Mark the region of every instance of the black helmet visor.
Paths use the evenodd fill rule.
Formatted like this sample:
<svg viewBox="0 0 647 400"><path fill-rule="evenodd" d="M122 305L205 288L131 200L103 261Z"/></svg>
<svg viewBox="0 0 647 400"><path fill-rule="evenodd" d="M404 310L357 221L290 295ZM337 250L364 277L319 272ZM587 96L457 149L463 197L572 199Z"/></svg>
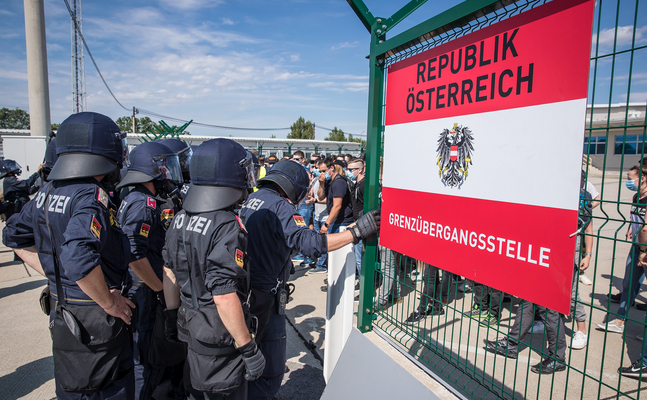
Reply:
<svg viewBox="0 0 647 400"><path fill-rule="evenodd" d="M255 165L253 161L252 152L247 151L244 159L239 162L240 166L245 169L247 180L247 187L251 189L257 186L256 180L257 178Z"/></svg>
<svg viewBox="0 0 647 400"><path fill-rule="evenodd" d="M158 179L166 179L178 184L183 183L182 173L178 156L175 154L165 154L153 158L154 167L153 168L155 175Z"/></svg>

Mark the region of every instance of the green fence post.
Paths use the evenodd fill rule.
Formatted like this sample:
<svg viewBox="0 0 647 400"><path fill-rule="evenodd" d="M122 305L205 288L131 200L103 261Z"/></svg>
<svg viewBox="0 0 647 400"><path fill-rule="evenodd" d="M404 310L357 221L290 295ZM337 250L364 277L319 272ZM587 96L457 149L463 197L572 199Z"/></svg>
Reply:
<svg viewBox="0 0 647 400"><path fill-rule="evenodd" d="M383 119L382 102L384 78L383 60L378 58L374 48L383 37L375 33L379 26L377 22L373 24L371 35L370 71L369 76L369 97L367 131L367 162L366 175L364 180L365 192L364 213L379 207L380 173L380 167ZM362 332L368 332L372 329L373 299L375 276L376 257L378 249L376 235L364 242L365 249L362 259L360 292L358 314L358 329Z"/></svg>

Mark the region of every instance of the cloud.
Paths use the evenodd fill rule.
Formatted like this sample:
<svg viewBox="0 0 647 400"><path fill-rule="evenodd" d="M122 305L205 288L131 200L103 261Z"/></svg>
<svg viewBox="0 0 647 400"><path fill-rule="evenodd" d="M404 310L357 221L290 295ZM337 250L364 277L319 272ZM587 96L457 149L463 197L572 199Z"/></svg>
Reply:
<svg viewBox="0 0 647 400"><path fill-rule="evenodd" d="M234 25L235 23L234 21L228 18L222 18L221 21L222 24L225 25Z"/></svg>
<svg viewBox="0 0 647 400"><path fill-rule="evenodd" d="M336 46L332 46L331 49L333 51L345 48L351 48L355 47L360 43L357 41L353 42L345 42L340 44Z"/></svg>
<svg viewBox="0 0 647 400"><path fill-rule="evenodd" d="M634 29L633 24L629 26L621 26L617 27L617 34L615 28L605 29L602 30L599 35L599 44L600 48L613 48L614 40L618 47L631 45L634 35ZM637 44L647 42L647 37L644 35L647 34L647 26L644 26L635 30L635 43ZM598 36L594 32L592 39L592 52L594 55L596 41L598 40Z"/></svg>
<svg viewBox="0 0 647 400"><path fill-rule="evenodd" d="M195 10L203 8L211 7L215 7L219 5L224 3L224 0L160 0L160 3L164 5L169 7L176 8L184 10Z"/></svg>
<svg viewBox="0 0 647 400"><path fill-rule="evenodd" d="M0 10L0 15L13 15L15 14L10 11L1 9Z"/></svg>
<svg viewBox="0 0 647 400"><path fill-rule="evenodd" d="M27 80L27 72L23 71L19 71L11 70L0 69L0 79L10 79Z"/></svg>
<svg viewBox="0 0 647 400"><path fill-rule="evenodd" d="M295 54L296 55L290 55L290 61L295 62L299 61L300 60L300 56Z"/></svg>

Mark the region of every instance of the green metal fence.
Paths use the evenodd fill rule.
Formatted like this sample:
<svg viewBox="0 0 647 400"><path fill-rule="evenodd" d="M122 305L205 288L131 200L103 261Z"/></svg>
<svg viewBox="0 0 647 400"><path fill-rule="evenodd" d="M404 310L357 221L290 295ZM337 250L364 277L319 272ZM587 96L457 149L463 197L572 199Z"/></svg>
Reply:
<svg viewBox="0 0 647 400"><path fill-rule="evenodd" d="M592 213L590 227L582 237L592 239L592 261L584 274L593 284L575 283L579 299L573 303L584 307L586 323L578 325L574 315L564 316L565 328L556 334L567 342L565 371L552 374L534 374L531 367L548 357L546 330L526 335L519 343L517 359L489 352L483 341L507 338L518 341L521 337L511 337L510 332L516 316L521 314L520 300L450 274L378 245L377 239L367 241L362 262L358 328L364 332L376 329L441 380L457 395L468 398L552 398L575 399L646 398L642 378L623 377L617 370L641 359L647 324L644 295L639 293L635 305L628 304L626 313L620 311L614 295L622 291L627 258L636 246L624 236L630 225L630 209L637 205L625 185L627 170L640 162L646 151L647 133L647 0L597 0L593 24L587 119L583 137L583 167L587 180L601 193ZM382 160L386 66L548 2L544 0L499 1L469 0L387 41L386 33L425 1L411 1L390 18L374 17L361 0L347 0L371 35L366 191L365 210L378 208ZM601 330L597 326L616 319L626 319L622 334ZM630 274L624 286L634 289L643 269L629 263ZM579 350L570 346L577 330L587 330L586 347ZM475 304L486 306L489 312L471 315ZM430 311L418 320L412 320L412 313L419 309ZM520 218L519 224L541 223ZM580 263L582 256L578 251L575 262ZM637 172L641 178L647 168Z"/></svg>

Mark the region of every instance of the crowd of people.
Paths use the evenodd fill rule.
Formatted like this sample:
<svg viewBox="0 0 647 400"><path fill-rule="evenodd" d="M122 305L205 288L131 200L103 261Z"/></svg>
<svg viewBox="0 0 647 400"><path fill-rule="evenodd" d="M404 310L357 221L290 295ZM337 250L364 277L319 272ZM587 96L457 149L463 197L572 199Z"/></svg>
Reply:
<svg viewBox="0 0 647 400"><path fill-rule="evenodd" d="M285 371L286 353L285 310L291 286L288 282L295 260L311 274L327 273L327 253L352 242L356 261L357 291L361 275L362 241L379 231L379 209L364 214L365 159L347 154L306 156L301 150L282 158L261 156L228 139L212 139L192 148L177 138L142 143L129 152L124 135L109 117L86 111L66 118L48 145L44 163L27 180L20 180L21 166L11 159L0 162L5 198L0 210L6 223L2 239L25 263L50 280L41 297L41 308L50 317L57 399L149 399L164 376L170 378L170 393L178 399L272 399L278 391ZM647 268L647 231L643 230L647 192L647 168L643 163L628 170L626 186L635 193L627 238L633 244L627 260L622 292L609 297L620 305L598 329L622 334L629 306L634 305ZM509 334L498 340L484 340L487 350L514 359L526 334L546 329L548 355L531 370L540 374L566 370L564 315L522 299ZM592 257L593 209L600 204L599 194L582 173L579 220L570 310L577 326L569 345L578 350L588 345L587 315L578 295L578 286ZM444 315L461 277L419 261L417 279L423 282L418 304L404 323L413 326L432 316ZM487 326L499 325L502 305L510 296L486 285L463 280L458 289L474 292L472 308L464 314ZM374 309L380 312L401 301L404 293L398 271L405 256L381 247L382 279L374 298ZM621 375L639 377L647 373L647 348L632 366L618 368Z"/></svg>
<svg viewBox="0 0 647 400"><path fill-rule="evenodd" d="M5 190L3 243L27 264L50 281L39 299L44 313L49 315L57 399L150 399L163 376L170 377L169 394L179 399L272 399L280 388L286 364L285 309L291 286L287 283L296 253L325 269L325 254L351 243L357 244L379 231L380 210L371 211L354 220L350 197L351 177L363 173L363 162L355 162L350 170L345 160L330 157L305 160L300 150L287 159L261 158L229 139L211 139L194 148L175 138L143 143L128 151L126 136L110 118L98 113L84 112L68 116L48 145L46 161L37 174L16 186L21 167L11 160L0 162L0 178L5 178ZM321 205L317 216L321 229L313 230L314 204ZM10 198L14 185L21 192Z"/></svg>
<svg viewBox="0 0 647 400"><path fill-rule="evenodd" d="M401 271L406 256L382 247L380 251L382 259L381 284L375 299L375 308L381 311L402 301L404 274L411 273L412 281L422 281L418 305L403 323L409 325L419 325L426 317L444 315L445 309L457 292L472 292L472 307L464 313L466 317L477 319L481 326L496 326L500 323L503 304L512 300L510 295L475 281L471 281L418 260L417 267L410 271ZM647 202L647 158L629 169L625 183L628 189L637 193L633 196L626 238L632 245L628 255L622 283L622 292L608 295L611 302L620 303L617 311L608 314L604 322L595 324L598 331L622 334L631 305L645 312L647 305L635 302L647 270L647 230L645 226L645 213ZM544 333L548 342L547 353L541 362L531 368L532 373L549 374L566 370L566 339L565 320L566 316L548 308L520 299L518 309L511 316L513 323L507 335L497 340L484 340L485 348L494 353L511 358L517 358L519 345L529 333ZM571 307L570 316L576 323L569 346L575 350L583 349L588 345L587 314L579 293L578 284L592 285L584 273L591 265L593 245L593 209L601 204L600 194L594 186L586 180L586 173L582 171L574 269L571 291ZM644 333L635 338L643 342L641 353L630 366L618 367L618 373L624 376L647 379L647 344L644 340ZM643 327L647 330L647 322Z"/></svg>

